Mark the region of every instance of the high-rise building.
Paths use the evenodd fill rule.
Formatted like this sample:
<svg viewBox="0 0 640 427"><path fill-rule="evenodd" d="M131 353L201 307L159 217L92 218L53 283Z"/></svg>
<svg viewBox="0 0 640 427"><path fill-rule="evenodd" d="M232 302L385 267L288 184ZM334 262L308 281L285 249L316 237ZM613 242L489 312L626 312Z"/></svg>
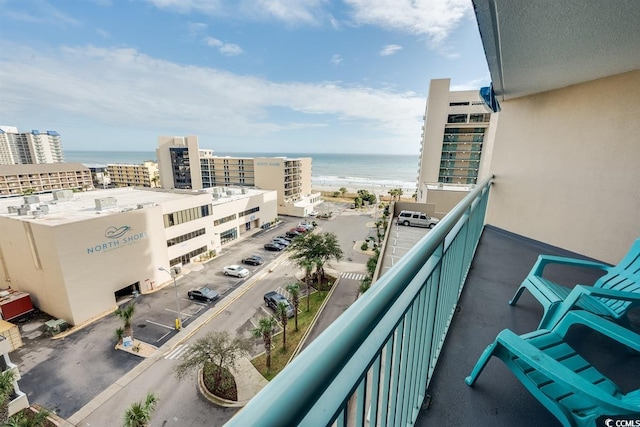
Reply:
<svg viewBox="0 0 640 427"><path fill-rule="evenodd" d="M64 159L60 135L55 131L51 131L41 132L37 130L33 130L30 132L18 132L17 127L4 126L0 126L0 164L6 165L23 164L62 163Z"/></svg>
<svg viewBox="0 0 640 427"><path fill-rule="evenodd" d="M478 90L466 91L450 91L450 79L433 79L430 84L424 119L421 150L420 167L417 186L418 190L418 201L425 202L428 186L443 187L443 184L466 185L475 184L490 162L490 147L497 116L486 108Z"/></svg>
<svg viewBox="0 0 640 427"><path fill-rule="evenodd" d="M198 190L203 188L199 157L198 136L174 137L160 136L158 139L158 147L156 151L160 178L160 187L167 189L194 189Z"/></svg>

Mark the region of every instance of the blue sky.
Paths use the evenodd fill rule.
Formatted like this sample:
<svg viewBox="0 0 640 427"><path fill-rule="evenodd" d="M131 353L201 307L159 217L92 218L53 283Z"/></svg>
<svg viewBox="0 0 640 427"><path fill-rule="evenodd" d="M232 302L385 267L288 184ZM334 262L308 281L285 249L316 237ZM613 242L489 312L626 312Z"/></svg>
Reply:
<svg viewBox="0 0 640 427"><path fill-rule="evenodd" d="M452 90L476 89L489 84L489 74L470 0L28 0L0 0L0 125L17 126L19 131L56 130L61 134L64 150L102 150L155 151L158 136L198 135L201 147L223 152L361 153L418 154L422 122L430 78L451 78Z"/></svg>

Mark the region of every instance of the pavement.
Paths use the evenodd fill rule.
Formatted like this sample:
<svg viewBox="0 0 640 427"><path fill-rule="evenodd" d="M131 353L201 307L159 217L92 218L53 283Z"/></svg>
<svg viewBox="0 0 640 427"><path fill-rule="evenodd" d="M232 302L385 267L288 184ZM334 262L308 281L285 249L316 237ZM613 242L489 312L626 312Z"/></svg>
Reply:
<svg viewBox="0 0 640 427"><path fill-rule="evenodd" d="M243 294L248 283L234 290L226 299L226 303L212 307L204 314L200 316L136 366L66 420L58 421L61 427L78 426L95 411L113 397L121 392L123 397L128 395L127 389L135 379L146 371L171 350L189 339L216 316ZM304 347L318 335L342 313L346 307L357 299L358 293L359 281L353 280L342 280L338 278L327 298L325 309L321 311L317 317L303 346ZM240 358L234 373L238 390L238 402L227 402L210 399L220 406L233 407L239 407L243 406L269 383L247 358ZM341 270L348 263L338 263L337 267Z"/></svg>

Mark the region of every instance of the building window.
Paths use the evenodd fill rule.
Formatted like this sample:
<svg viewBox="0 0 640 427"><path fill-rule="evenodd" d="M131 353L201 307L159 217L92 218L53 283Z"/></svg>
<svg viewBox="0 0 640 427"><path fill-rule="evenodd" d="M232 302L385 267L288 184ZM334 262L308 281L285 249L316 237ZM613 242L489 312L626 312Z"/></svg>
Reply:
<svg viewBox="0 0 640 427"><path fill-rule="evenodd" d="M179 236L167 240L167 247L171 247L172 246L186 241L205 234L205 229L203 228L192 232Z"/></svg>
<svg viewBox="0 0 640 427"><path fill-rule="evenodd" d="M233 214L222 218L220 218L214 221L214 226L217 226L222 224L236 219L236 214Z"/></svg>
<svg viewBox="0 0 640 427"><path fill-rule="evenodd" d="M259 211L259 207L255 207L255 208L250 209L239 213L238 216L239 217L241 217L246 216Z"/></svg>
<svg viewBox="0 0 640 427"><path fill-rule="evenodd" d="M167 214L164 215L164 224L165 228L205 217L210 215L211 210L210 205L203 205L201 206L183 210Z"/></svg>
<svg viewBox="0 0 640 427"><path fill-rule="evenodd" d="M237 234L237 230L235 227L233 228L225 231L220 234L221 244L224 244L236 239L237 239L238 235Z"/></svg>
<svg viewBox="0 0 640 427"><path fill-rule="evenodd" d="M469 119L470 123L485 123L490 121L491 114L487 113L480 113L478 114L470 114L470 115Z"/></svg>
<svg viewBox="0 0 640 427"><path fill-rule="evenodd" d="M466 123L467 121L467 114L449 114L448 117L447 123Z"/></svg>

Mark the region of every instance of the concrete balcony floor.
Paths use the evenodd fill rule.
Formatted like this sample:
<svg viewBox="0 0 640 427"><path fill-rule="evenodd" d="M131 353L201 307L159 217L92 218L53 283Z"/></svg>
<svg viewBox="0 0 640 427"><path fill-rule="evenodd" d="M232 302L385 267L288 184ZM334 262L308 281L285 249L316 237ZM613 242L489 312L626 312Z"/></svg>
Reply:
<svg viewBox="0 0 640 427"><path fill-rule="evenodd" d="M485 347L492 342L501 330L507 328L519 334L536 330L542 314L542 307L526 290L516 306L509 306L508 302L535 262L540 253L576 257L577 255L537 242L521 238L488 226L483 233L459 305L459 311L454 318L428 391L429 409L422 410L416 422L416 426L556 426L561 424L526 389L499 359L492 358L472 389L463 380L470 372ZM584 327L577 326L570 330L567 340L579 353L626 392L640 388L640 356L611 340ZM545 277L562 284L571 286L577 283L591 285L602 272L549 265L545 271ZM630 312L631 329L640 333L640 307Z"/></svg>

